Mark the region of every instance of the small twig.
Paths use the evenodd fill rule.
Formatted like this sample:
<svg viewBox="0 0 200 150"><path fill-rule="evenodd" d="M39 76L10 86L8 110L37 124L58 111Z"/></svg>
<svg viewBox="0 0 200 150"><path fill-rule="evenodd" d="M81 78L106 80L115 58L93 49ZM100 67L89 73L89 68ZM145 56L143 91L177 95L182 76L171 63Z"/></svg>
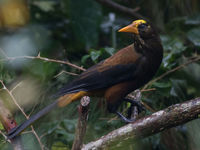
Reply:
<svg viewBox="0 0 200 150"><path fill-rule="evenodd" d="M30 131L25 131L20 134L27 134L32 133L31 129Z"/></svg>
<svg viewBox="0 0 200 150"><path fill-rule="evenodd" d="M140 8L141 7L137 7L133 9L131 8L126 7L115 2L111 0L95 0L98 2L111 8L117 11L119 11L123 13L127 14L138 19L142 19L149 20L141 15L142 14L137 13L137 12Z"/></svg>
<svg viewBox="0 0 200 150"><path fill-rule="evenodd" d="M0 48L0 52L5 56L3 57L8 57L4 51Z"/></svg>
<svg viewBox="0 0 200 150"><path fill-rule="evenodd" d="M5 85L1 79L0 82L2 85L4 90L5 89L7 92L11 97L16 106L19 108L22 113L26 118L26 119L30 119L29 118L26 114L22 108L17 102L14 96L13 95L8 89Z"/></svg>
<svg viewBox="0 0 200 150"><path fill-rule="evenodd" d="M41 139L47 135L49 134L47 132L43 134L40 136L40 140Z"/></svg>
<svg viewBox="0 0 200 150"><path fill-rule="evenodd" d="M88 117L88 112L89 108L90 98L88 96L84 96L81 100L81 103L78 108L79 116L78 122L75 135L75 139L73 143L72 150L80 150L82 146L84 137L86 130L87 121Z"/></svg>
<svg viewBox="0 0 200 150"><path fill-rule="evenodd" d="M156 110L151 107L147 104L145 102L141 101L141 104L144 105L145 108L151 112L156 112Z"/></svg>
<svg viewBox="0 0 200 150"><path fill-rule="evenodd" d="M2 59L0 59L0 61L12 61L18 59L37 59L49 62L52 62L61 64L65 64L80 70L83 71L87 70L82 67L76 66L78 65L73 64L68 61L57 60L44 57L40 56L40 52L37 56L20 56L10 57L6 56L6 58Z"/></svg>
<svg viewBox="0 0 200 150"><path fill-rule="evenodd" d="M34 129L32 125L31 128L33 134L34 134L40 146L41 150L44 150L44 146L41 141L38 135Z"/></svg>
<svg viewBox="0 0 200 150"><path fill-rule="evenodd" d="M35 104L32 108L31 112L28 114L28 117L30 117L34 111L36 106L38 105Z"/></svg>
<svg viewBox="0 0 200 150"><path fill-rule="evenodd" d="M12 115L11 111L8 109L4 103L4 102L1 98L0 100L0 121L2 124L7 133L11 130L17 126L17 124L15 120ZM10 140L8 140L6 135L0 131L0 133L4 136L5 140L9 142L12 146L14 150L23 150L23 146L22 144L21 137L19 136Z"/></svg>
<svg viewBox="0 0 200 150"><path fill-rule="evenodd" d="M117 118L110 118L104 117L100 117L99 120L108 120L108 122L110 122L114 120L120 120L120 119L116 117ZM111 121L111 119L112 119L112 120Z"/></svg>
<svg viewBox="0 0 200 150"><path fill-rule="evenodd" d="M11 89L10 91L12 94L14 90L20 86L22 82L19 82L16 86Z"/></svg>
<svg viewBox="0 0 200 150"><path fill-rule="evenodd" d="M75 76L77 76L79 75L75 73L62 70L61 72L54 76L54 78L56 78L62 74L64 73L67 74Z"/></svg>
<svg viewBox="0 0 200 150"><path fill-rule="evenodd" d="M23 109L17 102L11 91L9 91L7 87L5 85L1 79L0 82L2 85L4 90L5 89L12 99L15 104L21 112L25 117L27 119L29 119L29 116L25 113ZM40 145L41 150L44 150L43 145L40 140L38 135L37 134L34 129L33 126L31 126L32 132L35 136L38 141L38 142Z"/></svg>
<svg viewBox="0 0 200 150"><path fill-rule="evenodd" d="M89 143L83 146L82 150L103 149L115 149L112 147L108 147L112 145L116 147L114 148L116 149L118 145L119 147L121 142L124 142L131 139L132 141L140 139L146 137L150 136L163 131L163 130L178 126L198 118L200 113L200 97L183 103L173 105L163 110L161 110L153 114L140 119L134 122L124 126L111 132L108 134L103 136L99 139L95 141Z"/></svg>
<svg viewBox="0 0 200 150"><path fill-rule="evenodd" d="M155 91L156 89L157 88L152 88L150 89L142 89L141 92L146 92Z"/></svg>
<svg viewBox="0 0 200 150"><path fill-rule="evenodd" d="M0 134L4 137L4 139L10 143L12 142L8 139L7 140L7 136L0 130Z"/></svg>
<svg viewBox="0 0 200 150"><path fill-rule="evenodd" d="M151 84L163 78L171 73L172 73L183 68L184 67L192 63L200 60L200 56L195 56L197 57L192 57L194 58L190 60L185 63L182 64L166 72L153 80L152 80L144 86L142 90L145 90L148 86L153 85Z"/></svg>

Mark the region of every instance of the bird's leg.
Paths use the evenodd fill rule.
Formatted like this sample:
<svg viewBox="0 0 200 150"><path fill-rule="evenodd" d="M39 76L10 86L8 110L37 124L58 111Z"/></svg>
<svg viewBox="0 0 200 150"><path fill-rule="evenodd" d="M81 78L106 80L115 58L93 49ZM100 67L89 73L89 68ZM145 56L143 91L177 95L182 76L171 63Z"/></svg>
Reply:
<svg viewBox="0 0 200 150"><path fill-rule="evenodd" d="M135 106L131 103L130 107L128 109L127 114L127 118L131 118L132 120L132 118L136 119L139 113L138 110L137 106Z"/></svg>
<svg viewBox="0 0 200 150"><path fill-rule="evenodd" d="M131 99L125 98L124 101L131 103L131 105L128 110L128 117L126 117L119 112L117 110L116 113L125 123L130 123L135 121L136 119L135 115L138 111L138 113L139 113L145 110L145 107L140 103L141 102L137 100L133 100ZM132 115L132 114L133 114L133 118ZM135 113L135 114L134 114L132 113Z"/></svg>
<svg viewBox="0 0 200 150"><path fill-rule="evenodd" d="M138 101L129 99L125 98L127 99L123 99L127 102L130 102L131 104L131 105L128 110L128 117L126 117L119 112L116 112L117 115L126 123L130 123L135 121L136 119L136 113L140 113L143 109L144 111L144 108L142 104Z"/></svg>
<svg viewBox="0 0 200 150"><path fill-rule="evenodd" d="M142 94L141 96L141 91L139 90L135 90L133 93L128 95L129 98L124 98L124 101L131 103L131 105L128 111L128 116L131 117L134 112L133 109L136 110L137 110L138 114L143 111L145 111L145 109L144 105L140 102L141 100Z"/></svg>
<svg viewBox="0 0 200 150"><path fill-rule="evenodd" d="M110 103L107 107L109 111L109 112L117 114L124 122L129 123L134 122L136 119L138 114L143 111L145 110L145 108L140 102L141 97L141 93L140 90L135 90L134 93L135 94L130 96L132 97L128 98L124 98L123 101L131 103L131 105L128 110L128 117L126 117L121 113L117 111L117 109L120 103L117 105L110 105Z"/></svg>
<svg viewBox="0 0 200 150"><path fill-rule="evenodd" d="M119 112L117 111L118 107L118 106L120 103L117 105L108 104L107 107L108 111L111 113L117 114L125 123L130 123L135 121L135 118L134 120L130 119L129 119L124 116Z"/></svg>
<svg viewBox="0 0 200 150"><path fill-rule="evenodd" d="M129 117L130 117L131 114L129 114L130 113L132 113L132 109L134 108L135 105L138 109L138 113L143 112L141 111L145 111L145 108L141 102L137 100L133 100L128 98L125 98L124 101L131 103L131 107L130 105L128 112Z"/></svg>
<svg viewBox="0 0 200 150"><path fill-rule="evenodd" d="M116 113L124 122L129 123L134 122L136 119L136 113L138 114L144 110L145 110L144 106L137 100L132 100L127 98L123 99L127 102L130 102L131 104L131 105L128 110L128 117L126 117L119 112L117 111ZM130 118L132 119L129 119Z"/></svg>

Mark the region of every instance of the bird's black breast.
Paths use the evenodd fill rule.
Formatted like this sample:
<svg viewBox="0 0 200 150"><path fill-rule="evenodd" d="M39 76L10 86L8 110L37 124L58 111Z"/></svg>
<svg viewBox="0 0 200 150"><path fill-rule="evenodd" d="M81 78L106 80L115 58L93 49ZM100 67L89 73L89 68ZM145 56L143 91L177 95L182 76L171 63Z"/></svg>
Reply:
<svg viewBox="0 0 200 150"><path fill-rule="evenodd" d="M163 49L160 40L156 38L157 39L153 39L146 41L145 40L145 45L142 45L142 43L138 43L135 45L135 49L139 52L142 53L142 58L141 56L140 62L138 65L136 73L136 78L135 82L137 82L137 88L141 87L142 86L152 79L153 77L156 73L159 68L160 65L162 61L163 55Z"/></svg>

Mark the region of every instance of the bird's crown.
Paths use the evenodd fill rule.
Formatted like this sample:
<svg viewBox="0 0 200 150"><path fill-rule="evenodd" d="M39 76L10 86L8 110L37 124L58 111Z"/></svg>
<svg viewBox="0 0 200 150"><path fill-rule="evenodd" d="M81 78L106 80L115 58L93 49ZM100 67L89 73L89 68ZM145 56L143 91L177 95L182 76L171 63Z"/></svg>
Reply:
<svg viewBox="0 0 200 150"><path fill-rule="evenodd" d="M148 23L144 20L140 19L141 20L136 20L132 22L133 26L134 24L136 28L137 27L141 24L145 24Z"/></svg>

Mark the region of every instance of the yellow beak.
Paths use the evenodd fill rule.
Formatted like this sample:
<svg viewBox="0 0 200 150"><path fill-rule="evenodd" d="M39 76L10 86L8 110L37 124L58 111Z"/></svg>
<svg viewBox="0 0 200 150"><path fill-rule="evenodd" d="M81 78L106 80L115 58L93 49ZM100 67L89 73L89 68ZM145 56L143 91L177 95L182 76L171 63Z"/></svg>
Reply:
<svg viewBox="0 0 200 150"><path fill-rule="evenodd" d="M120 32L131 32L129 33L139 34L139 32L137 27L138 25L134 23L133 23L117 31Z"/></svg>

